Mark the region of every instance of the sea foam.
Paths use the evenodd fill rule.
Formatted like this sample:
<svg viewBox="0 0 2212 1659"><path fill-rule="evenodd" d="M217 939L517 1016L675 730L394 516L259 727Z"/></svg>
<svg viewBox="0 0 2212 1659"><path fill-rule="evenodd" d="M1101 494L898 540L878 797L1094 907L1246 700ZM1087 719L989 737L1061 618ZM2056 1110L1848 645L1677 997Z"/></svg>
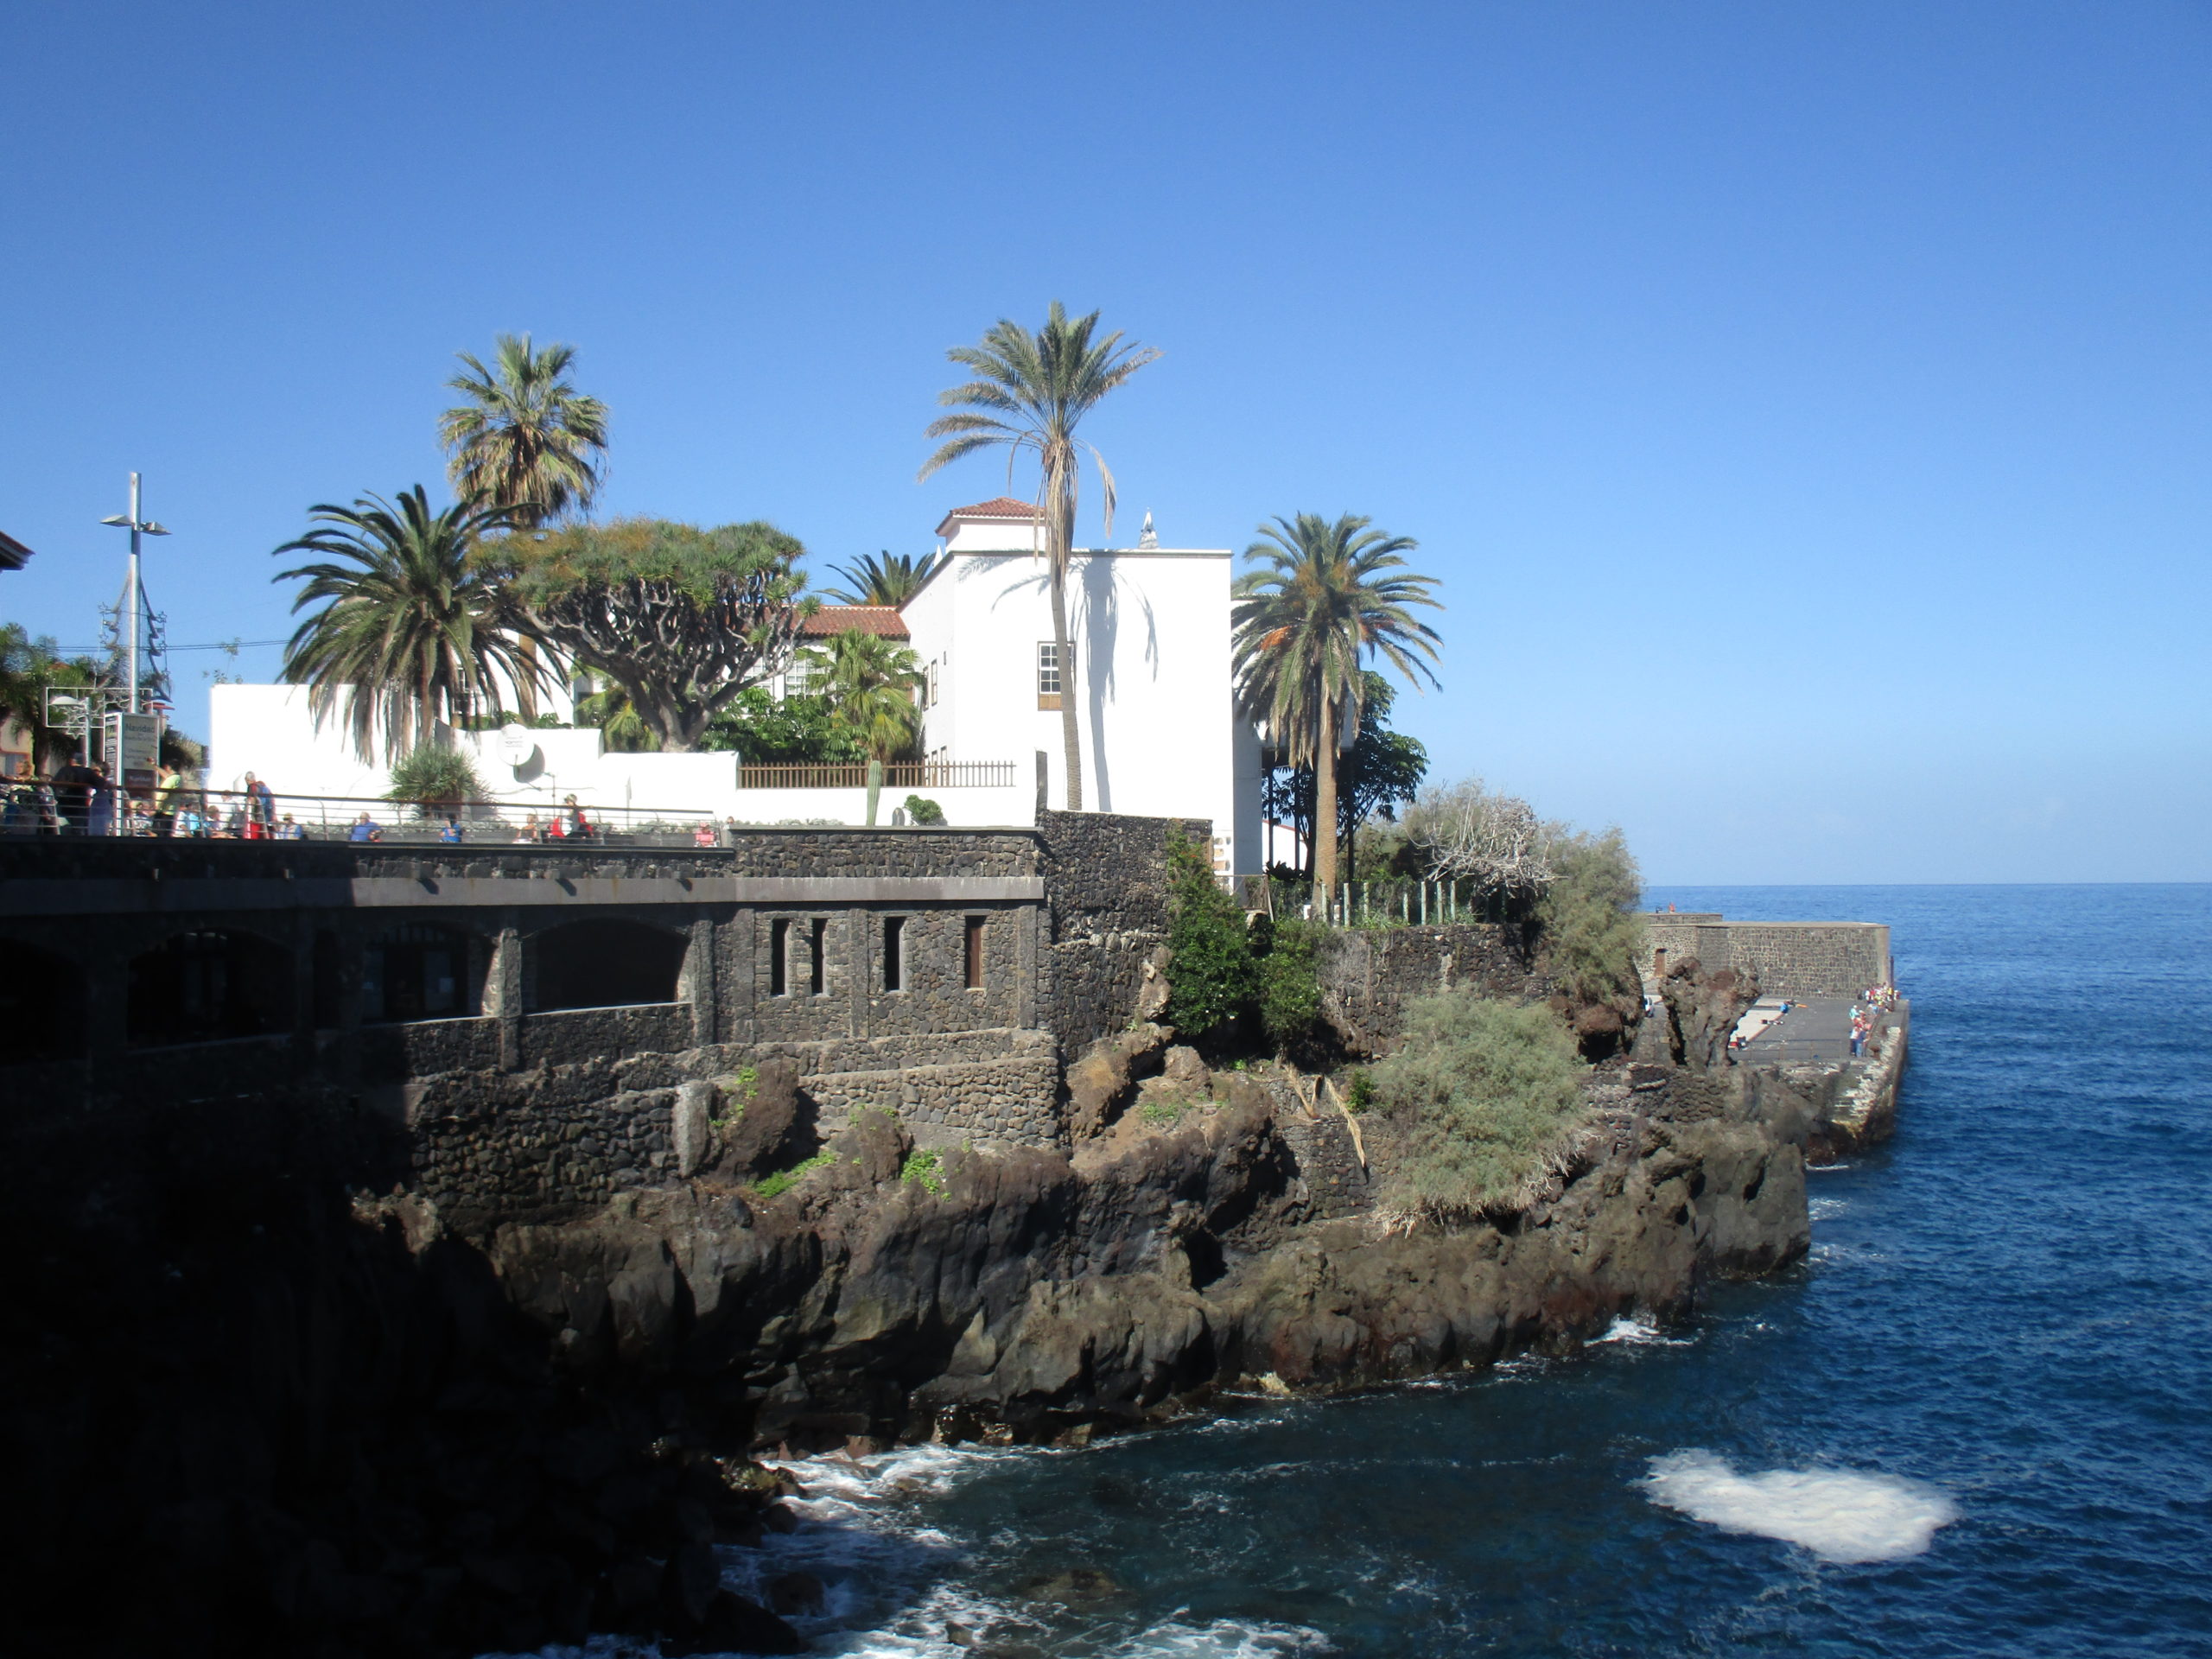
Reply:
<svg viewBox="0 0 2212 1659"><path fill-rule="evenodd" d="M1831 1470L1774 1471L1755 1475L1738 1475L1726 1460L1707 1451L1691 1449L1656 1459L1643 1483L1654 1502L1723 1529L1770 1537L1805 1547L1829 1561L1863 1562L1897 1559L1925 1551L1936 1529L1956 1517L1956 1507L1935 1489L1897 1478Z"/></svg>

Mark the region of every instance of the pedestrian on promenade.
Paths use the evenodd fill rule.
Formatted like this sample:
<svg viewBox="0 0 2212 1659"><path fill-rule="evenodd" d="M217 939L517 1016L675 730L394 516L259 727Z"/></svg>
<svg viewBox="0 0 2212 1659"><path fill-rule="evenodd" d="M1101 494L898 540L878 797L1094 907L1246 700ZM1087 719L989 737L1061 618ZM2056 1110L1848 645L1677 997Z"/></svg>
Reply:
<svg viewBox="0 0 2212 1659"><path fill-rule="evenodd" d="M174 833L178 796L183 786L182 772L172 763L164 762L160 765L154 799L152 835L166 838Z"/></svg>
<svg viewBox="0 0 2212 1659"><path fill-rule="evenodd" d="M372 820L368 811L364 809L348 831L347 841L354 842L380 842L383 837L383 828Z"/></svg>
<svg viewBox="0 0 2212 1659"><path fill-rule="evenodd" d="M446 844L458 844L463 841L462 827L457 817L450 816L439 831L436 838L439 842Z"/></svg>
<svg viewBox="0 0 2212 1659"><path fill-rule="evenodd" d="M84 833L88 820L92 787L99 782L98 774L73 756L53 775L52 784L57 833L67 836Z"/></svg>
<svg viewBox="0 0 2212 1659"><path fill-rule="evenodd" d="M741 825L733 814L726 817L722 829L721 845L727 848L736 847Z"/></svg>
<svg viewBox="0 0 2212 1659"><path fill-rule="evenodd" d="M258 779L253 772L245 773L244 788L247 833L252 838L262 838L274 824L276 817L273 793L267 784Z"/></svg>
<svg viewBox="0 0 2212 1659"><path fill-rule="evenodd" d="M537 813L533 811L527 814L524 823L517 832L513 839L515 844L534 843L542 839L542 832Z"/></svg>
<svg viewBox="0 0 2212 1659"><path fill-rule="evenodd" d="M113 835L117 802L116 791L107 779L104 763L93 762L88 769L95 780L89 787L86 824L87 835L105 837Z"/></svg>
<svg viewBox="0 0 2212 1659"><path fill-rule="evenodd" d="M695 847L703 849L713 849L717 843L716 830L710 821L702 821L695 829L693 835Z"/></svg>
<svg viewBox="0 0 2212 1659"><path fill-rule="evenodd" d="M296 822L293 814L286 812L273 833L276 839L289 841L302 841L308 838L304 827Z"/></svg>

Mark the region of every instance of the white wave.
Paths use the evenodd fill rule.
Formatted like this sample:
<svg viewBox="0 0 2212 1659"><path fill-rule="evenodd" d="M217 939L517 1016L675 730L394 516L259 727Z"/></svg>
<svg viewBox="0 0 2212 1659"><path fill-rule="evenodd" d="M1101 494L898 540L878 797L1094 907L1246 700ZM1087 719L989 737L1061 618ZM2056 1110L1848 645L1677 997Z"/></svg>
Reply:
<svg viewBox="0 0 2212 1659"><path fill-rule="evenodd" d="M1694 1338L1667 1336L1652 1322L1630 1316L1617 1316L1604 1333L1590 1339L1590 1344L1613 1344L1640 1345L1686 1346L1693 1344Z"/></svg>
<svg viewBox="0 0 2212 1659"><path fill-rule="evenodd" d="M1841 1173L1851 1169L1855 1166L1848 1162L1839 1161L1826 1163L1808 1163L1804 1166L1807 1173Z"/></svg>
<svg viewBox="0 0 2212 1659"><path fill-rule="evenodd" d="M1816 1197L1808 1201L1808 1219L1815 1221L1829 1219L1847 1211L1850 1207L1848 1200L1827 1197Z"/></svg>
<svg viewBox="0 0 2212 1659"><path fill-rule="evenodd" d="M1330 1644L1320 1633L1306 1628L1238 1620L1220 1620L1201 1627L1170 1618L1118 1643L1107 1651L1119 1659L1270 1659L1281 1656L1326 1651Z"/></svg>
<svg viewBox="0 0 2212 1659"><path fill-rule="evenodd" d="M1692 1449L1655 1459L1643 1484L1654 1502L1725 1530L1757 1535L1798 1544L1832 1561L1862 1562L1897 1559L1926 1550L1936 1529L1957 1517L1956 1506L1940 1491L1899 1478L1831 1470L1774 1471L1757 1475L1738 1475L1726 1460L1707 1451Z"/></svg>

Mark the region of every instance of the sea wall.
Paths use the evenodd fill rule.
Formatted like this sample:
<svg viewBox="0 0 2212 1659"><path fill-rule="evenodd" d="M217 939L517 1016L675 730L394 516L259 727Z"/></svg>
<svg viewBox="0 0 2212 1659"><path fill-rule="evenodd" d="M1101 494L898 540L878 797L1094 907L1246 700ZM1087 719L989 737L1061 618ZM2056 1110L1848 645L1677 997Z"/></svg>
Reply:
<svg viewBox="0 0 2212 1659"><path fill-rule="evenodd" d="M1694 957L1710 970L1727 968L1755 975L1764 995L1797 999L1855 995L1873 985L1893 982L1889 927L1885 924L1851 922L1731 922L1717 913L1660 912L1644 916L1648 947L1641 965L1649 992L1671 967Z"/></svg>

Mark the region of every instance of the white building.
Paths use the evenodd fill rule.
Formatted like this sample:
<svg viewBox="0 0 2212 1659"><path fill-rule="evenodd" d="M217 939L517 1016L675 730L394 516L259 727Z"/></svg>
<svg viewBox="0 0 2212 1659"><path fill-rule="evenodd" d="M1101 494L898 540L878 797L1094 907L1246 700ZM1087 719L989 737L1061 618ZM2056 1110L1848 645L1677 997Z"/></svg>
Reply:
<svg viewBox="0 0 2212 1659"><path fill-rule="evenodd" d="M1048 569L1030 505L1002 498L951 511L938 525L941 561L901 613L928 678L924 747L931 755L961 760L1018 758L1033 778L1035 754L1046 756L1049 805L1065 802L1062 698L1075 697L1085 808L1137 815L1206 817L1215 825L1217 865L1244 874L1259 869L1259 744L1232 707L1230 551L1156 547L1074 550L1066 586L1072 665L1055 663Z"/></svg>
<svg viewBox="0 0 2212 1659"><path fill-rule="evenodd" d="M1138 548L1076 550L1067 583L1072 665L1055 664L1048 576L1027 503L1001 499L954 510L938 525L942 560L903 612L827 607L807 629L820 637L851 624L907 640L925 668L924 747L932 765L924 788L956 826L1027 824L1034 821L1037 755L1046 756L1048 805L1065 800L1060 698L1075 696L1086 809L1128 814L1205 817L1215 825L1217 868L1248 874L1262 868L1258 739L1232 709L1230 608L1233 558L1228 550ZM606 753L597 728L531 729L455 737L474 756L490 795L514 811L548 810L570 793L589 806L760 823L865 821L865 790L853 785L817 788L788 769L740 767L736 754ZM209 784L229 787L251 769L282 794L375 798L387 787L385 768L360 763L339 725L315 729L304 687L224 684L213 690ZM910 788L895 780L881 804L885 822Z"/></svg>

